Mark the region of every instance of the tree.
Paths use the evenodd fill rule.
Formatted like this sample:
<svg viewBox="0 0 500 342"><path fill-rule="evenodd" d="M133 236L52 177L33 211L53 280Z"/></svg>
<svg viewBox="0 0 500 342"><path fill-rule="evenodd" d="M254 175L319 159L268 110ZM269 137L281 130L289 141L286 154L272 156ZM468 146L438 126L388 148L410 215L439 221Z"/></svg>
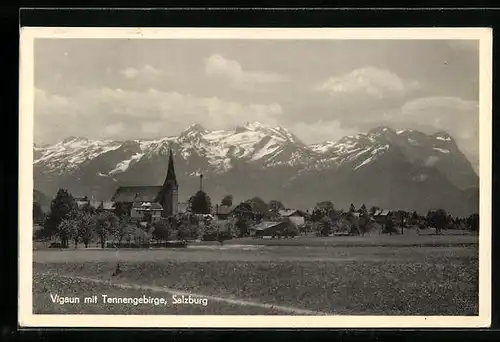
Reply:
<svg viewBox="0 0 500 342"><path fill-rule="evenodd" d="M191 209L192 213L197 214L208 214L210 213L212 208L210 198L204 191L200 190L192 197L191 205Z"/></svg>
<svg viewBox="0 0 500 342"><path fill-rule="evenodd" d="M350 207L349 212L354 213L352 212L356 212L356 209L353 203L352 205L351 203Z"/></svg>
<svg viewBox="0 0 500 342"><path fill-rule="evenodd" d="M317 235L322 236L327 236L331 233L332 227L332 223L331 219L327 216L323 216L320 220L318 225L317 226Z"/></svg>
<svg viewBox="0 0 500 342"><path fill-rule="evenodd" d="M85 248L88 248L88 246L93 236L95 225L95 215L87 212L83 212L80 217L80 221L78 227L78 235L81 239L84 244Z"/></svg>
<svg viewBox="0 0 500 342"><path fill-rule="evenodd" d="M316 204L315 209L317 209L321 210L326 213L330 213L329 212L334 210L334 206L333 202L329 201L321 201Z"/></svg>
<svg viewBox="0 0 500 342"><path fill-rule="evenodd" d="M77 234L75 230L76 230L75 221L69 218L64 218L60 223L57 228L57 234L59 237L61 241L61 247L64 248L68 248L69 244L69 240L75 236Z"/></svg>
<svg viewBox="0 0 500 342"><path fill-rule="evenodd" d="M101 248L104 248L105 246L106 239L108 235L115 235L118 228L118 223L119 221L117 216L113 213L105 211L97 213L95 226L95 230L100 239Z"/></svg>
<svg viewBox="0 0 500 342"><path fill-rule="evenodd" d="M113 211L116 216L120 218L123 216L127 216L129 213L129 209L127 205L121 202L116 202L114 206L115 208Z"/></svg>
<svg viewBox="0 0 500 342"><path fill-rule="evenodd" d="M152 235L153 239L160 241L168 241L169 237L169 233L167 225L167 223L161 220L156 222L153 225L154 229Z"/></svg>
<svg viewBox="0 0 500 342"><path fill-rule="evenodd" d="M362 233L361 229L360 228L360 221L358 217L351 211L347 211L346 217L349 227L349 231L351 235L361 235Z"/></svg>
<svg viewBox="0 0 500 342"><path fill-rule="evenodd" d="M432 225L435 229L436 230L436 234L440 234L441 230L446 228L446 227L448 223L448 216L445 210L443 209L438 209L434 211L429 211L427 217L428 224Z"/></svg>
<svg viewBox="0 0 500 342"><path fill-rule="evenodd" d="M319 222L325 215L324 211L323 210L319 208L315 208L312 213L311 216L311 221L314 222Z"/></svg>
<svg viewBox="0 0 500 342"><path fill-rule="evenodd" d="M388 214L386 218L384 229L384 232L390 234L391 236L394 231L394 224L392 219L392 215L390 214Z"/></svg>
<svg viewBox="0 0 500 342"><path fill-rule="evenodd" d="M61 222L68 217L71 211L76 207L76 203L72 195L65 189L60 188L57 193L55 197L51 202L50 211L46 218L44 222L44 228L43 226L45 236L52 236L58 234L58 228Z"/></svg>
<svg viewBox="0 0 500 342"><path fill-rule="evenodd" d="M368 213L365 206L364 211L362 206L358 224L359 226L359 230L362 236L364 236L365 233L368 232L370 225L370 218Z"/></svg>
<svg viewBox="0 0 500 342"><path fill-rule="evenodd" d="M233 200L233 196L231 195L226 195L221 201L221 205L226 206L232 206Z"/></svg>
<svg viewBox="0 0 500 342"><path fill-rule="evenodd" d="M285 207L280 201L276 200L271 200L268 205L270 211L271 210L276 211L280 210L284 210L285 208Z"/></svg>
<svg viewBox="0 0 500 342"><path fill-rule="evenodd" d="M253 212L256 213L264 214L268 212L269 208L267 203L259 197L254 197L244 202L249 203L251 207Z"/></svg>
<svg viewBox="0 0 500 342"><path fill-rule="evenodd" d="M287 225L285 228L283 232L285 238L292 237L292 238L298 235L299 234L299 230L296 224L289 218L287 218L286 223L287 221Z"/></svg>
<svg viewBox="0 0 500 342"><path fill-rule="evenodd" d="M478 231L479 229L479 214L476 213L471 215L467 218L467 224L470 230L474 231Z"/></svg>
<svg viewBox="0 0 500 342"><path fill-rule="evenodd" d="M362 204L361 208L360 209L360 213L367 213L367 209L365 204Z"/></svg>
<svg viewBox="0 0 500 342"><path fill-rule="evenodd" d="M234 210L233 211L235 215L238 219L244 219L248 220L253 219L253 210L251 204L247 202L243 202L239 204L238 204Z"/></svg>
<svg viewBox="0 0 500 342"><path fill-rule="evenodd" d="M413 212L411 216L411 221L410 219L412 225L418 224L418 223L420 219L420 218L416 211L413 211Z"/></svg>
<svg viewBox="0 0 500 342"><path fill-rule="evenodd" d="M178 226L177 234L177 238L182 241L185 241L188 237L190 234L190 233L186 224L183 220Z"/></svg>
<svg viewBox="0 0 500 342"><path fill-rule="evenodd" d="M113 237L113 239L117 241L119 249L121 247L121 243L126 235L130 234L129 224L130 222L130 217L124 215L120 217L116 216L118 221L114 229L111 229L110 233L112 233Z"/></svg>
<svg viewBox="0 0 500 342"><path fill-rule="evenodd" d="M237 217L234 225L238 231L239 238L240 237L244 237L248 235L249 224L248 220L244 217Z"/></svg>

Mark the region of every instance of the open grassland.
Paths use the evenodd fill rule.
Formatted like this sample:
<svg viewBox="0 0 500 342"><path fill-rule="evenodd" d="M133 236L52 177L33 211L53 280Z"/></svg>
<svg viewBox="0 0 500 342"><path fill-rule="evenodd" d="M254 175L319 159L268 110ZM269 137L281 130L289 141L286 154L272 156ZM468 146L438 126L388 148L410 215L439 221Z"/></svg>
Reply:
<svg viewBox="0 0 500 342"><path fill-rule="evenodd" d="M386 235L358 236L332 236L328 237L302 236L287 239L267 238L262 239L246 238L223 241L225 245L241 244L248 245L287 246L308 246L312 247L316 246L321 247L327 246L346 247L377 246L377 247L394 246L434 247L441 246L445 247L450 246L470 246L478 243L478 236L460 231L450 231L446 232L442 235L436 235L429 231L423 231L418 236L413 229L407 231L402 235L394 235L390 236ZM198 244L211 245L219 244L218 242L202 242Z"/></svg>
<svg viewBox="0 0 500 342"><path fill-rule="evenodd" d="M275 310L263 306L267 304L331 314L386 315L478 315L478 251L477 243L470 246L440 247L422 247L396 246L378 247L286 246L229 245L219 246L200 245L182 249L136 250L46 250L34 251L34 313L67 313L178 314L294 314L293 310ZM237 302L212 301L204 308L190 306L154 308L142 305L134 308L117 305L111 308L107 305L71 304L61 305L52 303L50 293L68 296L75 295L83 296L110 293L121 296L140 296L151 293L151 287L168 292L172 289L191 293L230 299ZM145 285L143 289L125 289L104 283L111 280L115 283ZM70 281L59 275L90 278L101 282L96 283L79 280ZM118 261L124 271L117 277L111 277ZM258 305L238 304L238 300L252 302Z"/></svg>

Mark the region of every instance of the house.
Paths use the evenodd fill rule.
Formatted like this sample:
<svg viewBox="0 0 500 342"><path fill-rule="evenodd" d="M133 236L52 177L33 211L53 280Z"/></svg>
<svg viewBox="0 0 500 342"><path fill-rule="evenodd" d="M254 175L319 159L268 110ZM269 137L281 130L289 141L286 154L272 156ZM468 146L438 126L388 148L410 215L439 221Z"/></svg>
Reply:
<svg viewBox="0 0 500 342"><path fill-rule="evenodd" d="M122 186L118 188L113 196L112 195L111 201L116 203L119 202L123 204L131 214L132 207L135 202L152 204L156 202L155 208L158 208L158 205L162 206L161 217L169 217L178 213L178 184L176 178L172 150L170 150L167 174L163 185L143 186Z"/></svg>
<svg viewBox="0 0 500 342"><path fill-rule="evenodd" d="M374 212L373 217L374 221L380 224L384 224L389 216L391 215L391 212L388 210L383 210L381 209Z"/></svg>
<svg viewBox="0 0 500 342"><path fill-rule="evenodd" d="M272 236L283 236L288 228L291 228L289 222L283 221L279 222L275 221L263 221L249 228L250 234L255 237Z"/></svg>
<svg viewBox="0 0 500 342"><path fill-rule="evenodd" d="M220 220L225 220L229 218L232 214L236 206L216 205L215 208L215 217Z"/></svg>
<svg viewBox="0 0 500 342"><path fill-rule="evenodd" d="M114 202L110 201L101 201L89 200L85 198L81 198L76 200L76 205L77 203L78 208L82 208L83 206L88 205L93 208L99 210L109 211L113 211L115 210L115 206Z"/></svg>
<svg viewBox="0 0 500 342"><path fill-rule="evenodd" d="M278 213L282 218L288 218L292 222L298 227L299 227L305 224L305 215L302 211L294 209L289 209L285 210L279 210Z"/></svg>
<svg viewBox="0 0 500 342"><path fill-rule="evenodd" d="M162 215L163 207L158 203L145 202L135 201L132 206L130 215L131 219L136 221L143 222L156 222L161 220Z"/></svg>

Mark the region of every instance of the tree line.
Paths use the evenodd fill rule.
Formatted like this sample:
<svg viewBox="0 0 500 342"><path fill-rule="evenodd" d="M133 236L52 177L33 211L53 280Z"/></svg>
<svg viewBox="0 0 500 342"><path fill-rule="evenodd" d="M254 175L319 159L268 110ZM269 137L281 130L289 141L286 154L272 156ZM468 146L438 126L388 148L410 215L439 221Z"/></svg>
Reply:
<svg viewBox="0 0 500 342"><path fill-rule="evenodd" d="M325 236L331 234L335 227L342 228L347 233L351 235L363 235L372 229L375 225L379 225L382 233L392 234L398 232L404 235L404 228L415 227L420 229L433 228L436 234L440 234L442 230L451 229L465 229L473 231L479 231L479 216L477 213L469 215L468 217L455 217L448 213L442 208L428 211L427 215L423 216L414 211L396 210L385 213L381 220L375 220L376 214L380 211L379 207L373 206L368 210L364 204L357 210L352 203L347 211L335 209L333 202L329 201L323 201L317 203L314 209L308 218L315 226L318 235Z"/></svg>

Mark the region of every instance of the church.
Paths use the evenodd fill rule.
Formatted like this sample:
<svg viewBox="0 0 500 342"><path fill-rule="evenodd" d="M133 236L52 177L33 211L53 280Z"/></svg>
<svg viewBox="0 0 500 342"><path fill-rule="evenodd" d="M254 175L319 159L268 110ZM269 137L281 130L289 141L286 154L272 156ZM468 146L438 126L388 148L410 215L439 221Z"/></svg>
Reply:
<svg viewBox="0 0 500 342"><path fill-rule="evenodd" d="M172 216L178 213L178 185L175 172L172 151L170 148L167 173L163 185L159 186L122 186L117 189L110 201L123 204L131 217L136 219L143 218L147 215L151 215L152 221L155 221Z"/></svg>

